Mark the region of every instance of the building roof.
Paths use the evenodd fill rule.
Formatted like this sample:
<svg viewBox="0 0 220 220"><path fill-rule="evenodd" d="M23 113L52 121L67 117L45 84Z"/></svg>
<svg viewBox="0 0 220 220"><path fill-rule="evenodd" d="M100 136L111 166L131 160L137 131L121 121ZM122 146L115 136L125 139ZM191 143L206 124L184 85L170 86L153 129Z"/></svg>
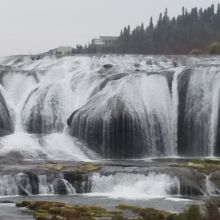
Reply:
<svg viewBox="0 0 220 220"><path fill-rule="evenodd" d="M93 44L98 45L104 45L105 43L102 39L98 38L97 39L93 39L92 42Z"/></svg>
<svg viewBox="0 0 220 220"><path fill-rule="evenodd" d="M96 38L92 40L92 44L96 46L111 46L118 38L119 37L111 36L101 36L98 38Z"/></svg>
<svg viewBox="0 0 220 220"><path fill-rule="evenodd" d="M100 39L107 40L117 40L119 38L115 36L100 36Z"/></svg>

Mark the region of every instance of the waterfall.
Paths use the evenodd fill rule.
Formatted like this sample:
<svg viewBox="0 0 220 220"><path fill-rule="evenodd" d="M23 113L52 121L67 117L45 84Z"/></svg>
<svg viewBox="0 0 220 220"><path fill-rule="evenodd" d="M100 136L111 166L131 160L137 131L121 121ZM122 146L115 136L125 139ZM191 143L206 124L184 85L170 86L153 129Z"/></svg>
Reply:
<svg viewBox="0 0 220 220"><path fill-rule="evenodd" d="M63 174L52 175L48 174L43 174L37 175L30 173L19 173L15 174L1 174L0 179L0 196L19 195L45 195L66 194L74 194L76 193L75 189L68 181L64 179Z"/></svg>
<svg viewBox="0 0 220 220"><path fill-rule="evenodd" d="M70 195L81 194L89 196L101 196L119 199L143 199L172 197L187 196L191 197L196 196L219 196L220 190L217 183L216 186L216 178L213 179L212 174L206 176L199 173L195 174L201 179L198 183L198 179L193 179L190 175L195 175L194 170L190 174L179 171L175 174L165 169L158 172L153 168L146 173L135 173L125 172L119 169L118 171L102 173L92 173L84 179L83 174L75 177L74 173L61 173L46 171L42 173L42 169L39 174L33 171L14 173L0 173L0 196L7 196L20 195L24 196L35 195Z"/></svg>
<svg viewBox="0 0 220 220"><path fill-rule="evenodd" d="M129 157L160 156L171 156L175 155L176 141L173 119L173 106L172 99L166 78L163 76L154 74L149 76L144 74L136 76L126 76L110 82L96 95L91 98L89 102L71 116L69 124L73 127L73 135L85 141L98 153L106 157ZM122 149L118 149L119 145Z"/></svg>
<svg viewBox="0 0 220 220"><path fill-rule="evenodd" d="M63 179L62 180L65 187L67 195L68 194L76 194L76 192L74 188L67 180Z"/></svg>
<svg viewBox="0 0 220 220"><path fill-rule="evenodd" d="M11 135L4 136L0 141L0 155L5 156L10 155L13 151L17 157L13 159L29 159L36 160L40 159L63 160L85 161L89 161L89 156L95 155L87 149L82 145L75 139L65 134L60 133L56 133L44 136L40 136L32 134L22 133L17 132Z"/></svg>
<svg viewBox="0 0 220 220"><path fill-rule="evenodd" d="M25 93L27 91L34 87L37 83L37 82L33 74L26 72L11 70L11 71L6 74L4 74L1 80L2 84L9 95L12 99L15 104L17 104L21 99Z"/></svg>
<svg viewBox="0 0 220 220"><path fill-rule="evenodd" d="M207 175L206 178L206 182L207 194L213 196L219 195L220 193L220 189L218 189L210 179L210 177L212 174L211 175Z"/></svg>
<svg viewBox="0 0 220 220"><path fill-rule="evenodd" d="M180 195L180 184L178 179L165 174L157 174L152 172L147 175L140 174L118 173L105 176L98 174L93 175L92 180L91 195L98 195L107 196L115 198L120 198L139 199L155 197L166 197L170 195Z"/></svg>
<svg viewBox="0 0 220 220"><path fill-rule="evenodd" d="M0 179L0 195L3 196L12 195L16 195L20 194L18 192L18 187L15 180L12 176L4 175L2 175Z"/></svg>
<svg viewBox="0 0 220 220"><path fill-rule="evenodd" d="M209 156L213 156L215 155L219 156L219 147L218 143L217 138L219 127L219 122L220 118L219 115L220 107L219 109L220 101L220 74L216 74L215 79L215 81L213 87L212 104L210 124L209 144ZM215 70L216 72L218 71L216 70Z"/></svg>
<svg viewBox="0 0 220 220"><path fill-rule="evenodd" d="M53 185L52 184L48 184L47 180L47 176L45 175L38 175L39 185L39 194L46 195L55 194Z"/></svg>
<svg viewBox="0 0 220 220"><path fill-rule="evenodd" d="M45 134L59 132L63 131L66 123L66 120L71 111L71 105L73 98L71 96L71 92L70 87L68 90L68 84L61 84L58 83L54 84L50 84L41 88L34 90L29 96L26 101L21 113L21 121L22 119L24 129L28 132L31 133Z"/></svg>
<svg viewBox="0 0 220 220"><path fill-rule="evenodd" d="M211 152L208 152L209 148L206 147L209 146L209 141L210 131L209 131L211 124L210 122L211 118L211 105L213 94L213 88L214 88L213 84L215 81L215 74L217 74L208 68L199 68L194 70L193 74L191 77L187 94L186 111L185 120L189 127L187 129L191 134L192 142L190 142L192 145L194 155L205 155L209 156Z"/></svg>
<svg viewBox="0 0 220 220"><path fill-rule="evenodd" d="M141 94L140 94L143 98L144 106L146 113L145 117L146 122L143 122L140 116L140 120L145 128L145 136L148 137L147 145L148 147L152 146L151 152L151 156L161 155L166 156L175 156L176 140L173 124L174 119L173 114L173 105L171 96L167 81L164 77L157 75L151 75L147 77L145 82L142 78L140 83L141 89Z"/></svg>
<svg viewBox="0 0 220 220"><path fill-rule="evenodd" d="M6 174L0 174L0 196L19 195L53 195L58 194L62 195L69 194L87 194L91 196L107 196L115 198L123 198L134 199L141 198L166 197L174 195L179 197L180 193L180 180L175 176L171 176L167 174L151 172L147 174L123 173L118 172L113 174L102 175L97 173L91 174L86 183L90 187L84 188L85 181L74 180L68 181L63 173L52 173L36 174L29 172L28 173Z"/></svg>
<svg viewBox="0 0 220 220"><path fill-rule="evenodd" d="M51 159L86 160L100 156L106 158L132 158L185 156L194 157L211 157L220 155L220 110L219 106L220 80L218 57L162 56L113 55L105 56L79 56L58 58L48 56L41 59L34 59L28 56L14 56L0 59L0 106L0 152L1 156L13 155L14 153L24 159Z"/></svg>
<svg viewBox="0 0 220 220"><path fill-rule="evenodd" d="M73 138L69 136L65 130L67 119L72 111L84 104L89 97L96 85L92 83L96 77L90 77L90 59L84 58L79 58L72 62L72 59L57 60L52 58L46 58L42 60L34 61L28 58L20 59L16 57L12 57L12 59L2 59L1 80L3 87L0 87L0 95L3 95L0 115L2 127L1 131L3 136L0 140L0 152L1 156L12 155L11 152L20 156L16 158L31 159L76 160L88 160L87 154L95 155L87 149L83 145ZM89 74L82 74L85 70ZM85 91L83 96L79 94ZM92 85L90 90L87 88Z"/></svg>
<svg viewBox="0 0 220 220"><path fill-rule="evenodd" d="M214 66L205 67L203 66L197 66L192 69L192 74L188 73L189 77L185 94L185 104L180 107L184 109L180 112L182 119L182 126L184 129L179 134L179 139L184 142L179 147L184 149L185 154L189 156L215 156L216 131L217 132L218 121L219 107L218 108L219 100L219 90L220 86L219 79L220 75L218 69L218 67Z"/></svg>

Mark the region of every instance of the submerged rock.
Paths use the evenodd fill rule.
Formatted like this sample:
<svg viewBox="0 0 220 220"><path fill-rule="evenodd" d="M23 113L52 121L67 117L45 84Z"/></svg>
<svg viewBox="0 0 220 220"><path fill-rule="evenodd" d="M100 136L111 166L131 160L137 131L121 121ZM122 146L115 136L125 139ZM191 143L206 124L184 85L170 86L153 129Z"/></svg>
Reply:
<svg viewBox="0 0 220 220"><path fill-rule="evenodd" d="M106 69L109 69L113 67L113 65L111 64L105 64L102 66Z"/></svg>

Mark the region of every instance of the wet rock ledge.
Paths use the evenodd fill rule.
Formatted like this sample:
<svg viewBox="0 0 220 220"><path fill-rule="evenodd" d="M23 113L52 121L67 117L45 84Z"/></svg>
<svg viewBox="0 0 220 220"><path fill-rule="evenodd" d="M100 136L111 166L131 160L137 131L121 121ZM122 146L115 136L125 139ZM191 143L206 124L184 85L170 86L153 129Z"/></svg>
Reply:
<svg viewBox="0 0 220 220"><path fill-rule="evenodd" d="M131 161L133 160L115 161L84 162L50 161L24 161L14 164L10 164L0 163L0 184L8 187L0 189L0 195L25 195L58 194L64 195L67 194L78 194L91 192L92 185L95 177L101 178L104 177L111 177L112 179L129 175L136 175L149 176L153 174L156 175L166 175L173 179L177 180L176 187L170 189L169 195L178 195L190 197L212 195L220 195L220 160L203 160L181 159L157 159L159 160L143 161Z"/></svg>

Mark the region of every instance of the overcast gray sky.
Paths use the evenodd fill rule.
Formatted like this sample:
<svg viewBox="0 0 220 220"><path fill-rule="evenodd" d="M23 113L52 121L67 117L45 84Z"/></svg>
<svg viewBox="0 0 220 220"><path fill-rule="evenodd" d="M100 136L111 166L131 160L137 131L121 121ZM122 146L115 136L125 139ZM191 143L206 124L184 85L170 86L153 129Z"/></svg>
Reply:
<svg viewBox="0 0 220 220"><path fill-rule="evenodd" d="M181 13L182 5L189 9L195 6L201 7L205 7L209 6L213 3L217 5L220 0L0 0L0 56L15 54L31 54L45 51L60 46L75 46L77 43L84 44L88 43L91 39L100 35L118 35L123 27L129 24L133 27L143 22L148 25L150 15L157 19L160 12L162 12L167 7L170 17Z"/></svg>

